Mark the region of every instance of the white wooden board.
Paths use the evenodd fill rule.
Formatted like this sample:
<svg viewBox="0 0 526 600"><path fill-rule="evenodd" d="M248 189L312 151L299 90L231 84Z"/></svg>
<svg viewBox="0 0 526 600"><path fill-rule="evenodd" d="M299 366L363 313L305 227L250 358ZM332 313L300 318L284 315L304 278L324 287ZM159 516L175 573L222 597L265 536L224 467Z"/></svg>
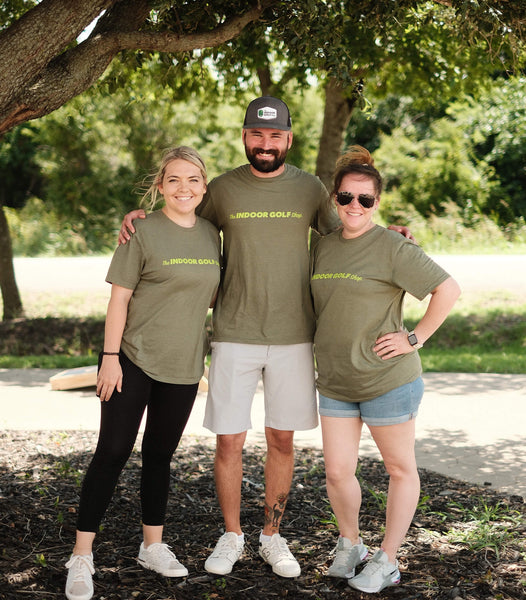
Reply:
<svg viewBox="0 0 526 600"><path fill-rule="evenodd" d="M96 386L97 374L97 365L69 369L58 373L50 378L51 390L65 390L85 387Z"/></svg>

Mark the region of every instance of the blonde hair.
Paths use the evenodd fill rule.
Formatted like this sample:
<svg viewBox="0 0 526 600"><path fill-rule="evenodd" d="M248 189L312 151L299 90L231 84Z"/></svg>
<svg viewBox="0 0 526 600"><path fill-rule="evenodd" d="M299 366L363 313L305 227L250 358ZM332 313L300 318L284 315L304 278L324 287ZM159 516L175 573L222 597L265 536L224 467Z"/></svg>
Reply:
<svg viewBox="0 0 526 600"><path fill-rule="evenodd" d="M161 163L157 171L149 176L146 182L147 188L141 199L140 204L145 206L149 210L153 210L159 201L159 194L158 185L162 183L167 166L170 162L177 159L184 160L193 164L200 169L205 185L207 182L207 175L205 163L199 153L193 148L186 146L180 146L166 150L162 156Z"/></svg>
<svg viewBox="0 0 526 600"><path fill-rule="evenodd" d="M376 195L380 194L382 190L383 184L381 175L374 166L374 160L367 149L358 145L353 145L342 155L337 159L333 179L333 186L332 195L336 194L339 190L343 177L348 174L359 174L372 180L374 184Z"/></svg>

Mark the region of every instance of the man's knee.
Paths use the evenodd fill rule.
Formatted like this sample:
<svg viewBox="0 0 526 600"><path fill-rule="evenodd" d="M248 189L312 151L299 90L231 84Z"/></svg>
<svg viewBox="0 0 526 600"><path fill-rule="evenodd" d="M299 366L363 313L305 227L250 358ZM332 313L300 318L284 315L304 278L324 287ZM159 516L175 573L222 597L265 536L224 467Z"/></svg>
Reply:
<svg viewBox="0 0 526 600"><path fill-rule="evenodd" d="M237 434L225 434L217 435L216 448L216 457L220 459L226 459L241 456L246 436L246 432Z"/></svg>
<svg viewBox="0 0 526 600"><path fill-rule="evenodd" d="M293 440L294 432L290 431L278 430L267 427L266 432L267 446L269 450L273 450L282 454L292 454L294 449Z"/></svg>

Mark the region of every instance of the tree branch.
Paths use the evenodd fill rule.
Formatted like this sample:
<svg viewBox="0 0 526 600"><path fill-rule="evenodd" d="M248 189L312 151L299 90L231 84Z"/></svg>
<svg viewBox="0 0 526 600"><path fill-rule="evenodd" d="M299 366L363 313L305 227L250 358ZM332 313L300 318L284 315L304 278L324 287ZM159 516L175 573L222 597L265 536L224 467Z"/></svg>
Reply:
<svg viewBox="0 0 526 600"><path fill-rule="evenodd" d="M237 36L247 25L261 16L262 8L256 7L241 15L229 19L211 31L181 36L181 35L169 32L143 32L139 31L125 32L119 32L103 34L92 40L88 38L87 42L95 44L98 52L117 52L121 50L134 50L138 49L171 53L181 52L217 46Z"/></svg>
<svg viewBox="0 0 526 600"><path fill-rule="evenodd" d="M109 8L118 0L100 0L89 2L82 0L43 0L27 12L10 27L0 34L0 101L0 107L12 101L17 92L36 76L54 57L76 39L81 32L104 10Z"/></svg>
<svg viewBox="0 0 526 600"><path fill-rule="evenodd" d="M16 96L9 103L3 104L0 100L0 134L22 122L40 117L57 109L69 100L87 89L100 77L116 54L122 50L144 50L174 53L220 45L238 35L247 24L258 19L269 2L261 3L242 14L231 18L210 31L182 36L178 34L168 33L140 32L137 22L143 22L147 16L148 4L145 0L125 0L116 4L101 21L101 27L97 27L89 38L77 46L66 51L55 58L28 84L22 87ZM141 6L142 10L130 10L130 4ZM131 24L130 14L136 16L136 22Z"/></svg>

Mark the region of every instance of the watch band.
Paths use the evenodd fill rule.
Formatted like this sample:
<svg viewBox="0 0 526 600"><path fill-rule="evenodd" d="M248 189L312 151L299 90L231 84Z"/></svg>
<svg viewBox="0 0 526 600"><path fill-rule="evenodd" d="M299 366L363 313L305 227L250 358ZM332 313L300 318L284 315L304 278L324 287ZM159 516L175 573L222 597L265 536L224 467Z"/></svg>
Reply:
<svg viewBox="0 0 526 600"><path fill-rule="evenodd" d="M411 346L416 350L417 350L423 347L423 344L419 343L416 335L414 330L408 333L408 340Z"/></svg>

